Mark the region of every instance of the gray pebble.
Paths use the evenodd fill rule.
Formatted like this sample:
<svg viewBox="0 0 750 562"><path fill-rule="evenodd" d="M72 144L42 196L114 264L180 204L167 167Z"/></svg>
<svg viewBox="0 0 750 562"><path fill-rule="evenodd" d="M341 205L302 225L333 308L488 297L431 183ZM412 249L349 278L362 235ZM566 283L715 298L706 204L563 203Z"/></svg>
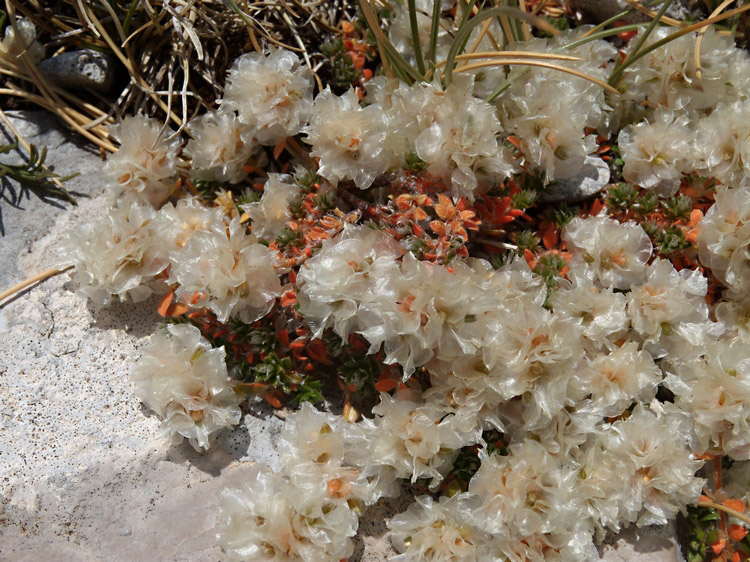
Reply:
<svg viewBox="0 0 750 562"><path fill-rule="evenodd" d="M609 165L599 158L594 156L587 156L579 173L572 177L561 179L548 186L548 191L542 194L539 200L545 203L565 202L570 203L579 201L594 195L600 191L608 184L610 177Z"/></svg>
<svg viewBox="0 0 750 562"><path fill-rule="evenodd" d="M110 91L114 82L116 64L113 58L97 51L85 50L66 52L52 58L46 59L38 65L39 70L48 80L65 89L78 90L92 90L102 93Z"/></svg>
<svg viewBox="0 0 750 562"><path fill-rule="evenodd" d="M631 7L623 0L570 0L570 5L574 10L578 10L595 22L602 22ZM680 0L672 5L667 11L667 15L676 19L683 19L687 14L687 7L693 4L694 0ZM635 23L649 21L651 18L647 15L634 10L627 16L621 19L628 23Z"/></svg>

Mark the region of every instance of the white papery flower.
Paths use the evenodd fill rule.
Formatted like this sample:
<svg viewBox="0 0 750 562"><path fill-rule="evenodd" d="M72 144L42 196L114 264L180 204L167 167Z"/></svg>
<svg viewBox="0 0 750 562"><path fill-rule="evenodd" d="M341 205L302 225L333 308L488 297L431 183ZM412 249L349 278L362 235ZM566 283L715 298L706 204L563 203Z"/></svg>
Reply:
<svg viewBox="0 0 750 562"><path fill-rule="evenodd" d="M747 337L740 336L732 339L706 344L704 355L698 361L676 363L673 368L674 373L667 378L667 385L675 394L675 405L686 413L685 423L692 437L691 447L698 453L710 452L714 454L728 455L737 460L750 460L750 356Z"/></svg>
<svg viewBox="0 0 750 562"><path fill-rule="evenodd" d="M433 85L412 86L412 90L422 87L424 100L417 115L421 131L414 141L414 147L418 156L428 164L427 170L433 175L441 177L450 186L454 198L463 196L473 199L482 178L492 178L496 181L509 176L515 167L502 145L498 142L502 129L493 106L473 96L473 81L468 77L458 77L443 91Z"/></svg>
<svg viewBox="0 0 750 562"><path fill-rule="evenodd" d="M657 388L662 379L662 374L649 353L638 349L637 342L627 342L611 353L597 355L588 360L583 368L573 373L571 393L579 398L591 398L591 405L586 407L602 413L600 417L615 417L620 415L634 402L648 403L655 397Z"/></svg>
<svg viewBox="0 0 750 562"><path fill-rule="evenodd" d="M566 396L565 389L569 375L569 371L583 354L580 332L574 322L552 314L536 303L520 301L500 310L494 324L490 326L481 350L484 363L489 374L487 384L507 400L526 393L526 398L541 408L545 415L551 415L564 405Z"/></svg>
<svg viewBox="0 0 750 562"><path fill-rule="evenodd" d="M368 188L376 178L398 164L399 159L386 144L387 130L387 119L378 106L360 107L358 95L350 88L342 97L337 97L328 88L316 97L312 117L308 126L303 130L307 136L306 141L312 147L311 156L320 158L317 173L335 185L341 180L351 179L361 189Z"/></svg>
<svg viewBox="0 0 750 562"><path fill-rule="evenodd" d="M172 131L154 119L141 115L125 117L122 122L110 128L110 132L120 143L120 149L109 157L103 169L108 179L108 186L114 198L122 196L158 206L166 200L174 189L177 177L177 156L181 143L180 137L176 136L170 138Z"/></svg>
<svg viewBox="0 0 750 562"><path fill-rule="evenodd" d="M211 181L237 183L243 180L248 173L242 168L259 149L254 137L254 130L239 121L234 112L212 111L193 119L188 123L187 128L193 138L187 144L185 152L192 160L191 164L193 173L196 178Z"/></svg>
<svg viewBox="0 0 750 562"><path fill-rule="evenodd" d="M716 304L714 311L717 321L725 327L724 337L732 337L738 335L746 335L750 334L750 301L746 300L736 301L725 300Z"/></svg>
<svg viewBox="0 0 750 562"><path fill-rule="evenodd" d="M652 190L662 197L672 196L677 192L683 173L691 172L700 165L694 157L699 145L703 145L706 140L696 133L696 120L694 115L658 109L651 120L628 126L619 131L618 143L624 163L623 176L627 181Z"/></svg>
<svg viewBox="0 0 750 562"><path fill-rule="evenodd" d="M256 137L261 144L274 145L285 138L298 134L311 115L313 82L311 71L303 65L297 55L286 49L273 47L262 53L255 52L245 54L236 59L229 73L221 109L238 111L240 121L255 130Z"/></svg>
<svg viewBox="0 0 750 562"><path fill-rule="evenodd" d="M225 228L228 220L222 210L217 207L207 207L198 198L187 197L178 200L175 204L168 203L159 210L156 219L155 228L158 233L158 237L165 251L174 252L184 247L187 243L197 232Z"/></svg>
<svg viewBox="0 0 750 562"><path fill-rule="evenodd" d="M750 188L750 100L728 104L721 104L715 108L711 114L698 122L697 138L700 140L694 166L703 176L716 178L727 186L738 188Z"/></svg>
<svg viewBox="0 0 750 562"><path fill-rule="evenodd" d="M550 534L515 535L511 537L501 536L493 536L490 546L491 557L492 562L499 560L517 562L595 562L599 560L599 556L590 532L584 528L573 532Z"/></svg>
<svg viewBox="0 0 750 562"><path fill-rule="evenodd" d="M209 449L211 436L224 428L232 427L240 422L241 412L239 406L241 399L234 391L228 380L224 348L213 348L196 327L185 324L164 326L164 330L156 333L143 355L137 362L132 373L136 396L163 419L161 431L170 437L173 443L180 443L185 437L197 451Z"/></svg>
<svg viewBox="0 0 750 562"><path fill-rule="evenodd" d="M482 455L480 467L469 484L468 493L479 498L478 503L469 496L465 501L465 516L471 524L484 531L505 538L543 534L573 534L578 524L580 503L575 493L576 470L565 467L561 458L548 452L543 445L528 438L522 443L509 446L507 456L493 455Z"/></svg>
<svg viewBox="0 0 750 562"><path fill-rule="evenodd" d="M0 57L8 59L14 62L23 53L25 53L26 60L33 65L37 64L44 58L45 52L44 46L36 40L37 34L36 27L32 21L26 18L18 18L15 22L19 33L17 34L12 24L8 23L3 40L0 43Z"/></svg>
<svg viewBox="0 0 750 562"><path fill-rule="evenodd" d="M488 371L479 355L467 355L451 361L434 360L429 362L427 366L430 376L430 388L423 393L423 399L445 410L460 409L463 413L477 417L482 427L493 427L503 432L505 428L498 415L497 407L505 401L501 395L487 384L487 377Z"/></svg>
<svg viewBox="0 0 750 562"><path fill-rule="evenodd" d="M228 488L221 491L219 541L229 560L247 562L288 562L300 560L306 562L338 562L351 556L354 548L351 538L355 535L358 525L357 516L344 501L333 501L325 495L323 485L304 487L294 486L288 479L270 472L260 465L255 465L247 473L241 488Z"/></svg>
<svg viewBox="0 0 750 562"><path fill-rule="evenodd" d="M730 102L746 98L750 65L750 58L746 52L736 48L731 38L718 35L713 28L704 32L701 47L701 78L697 77L695 61L695 46L698 35L694 33L678 38L652 51L626 69L623 74L624 98L621 103L639 103L645 100L650 107L666 107L673 111L686 110L709 110L721 102ZM671 34L669 27L657 27L648 37L643 48ZM630 43L631 47L638 42L634 38Z"/></svg>
<svg viewBox="0 0 750 562"><path fill-rule="evenodd" d="M638 404L629 418L615 422L603 431L598 440L581 460L582 468L578 492L596 524L618 530L621 524L635 522L640 526L666 523L699 497L704 480L694 476L701 463L693 457L678 427L678 419L669 415L657 415Z"/></svg>
<svg viewBox="0 0 750 562"><path fill-rule="evenodd" d="M135 302L143 301L153 294L165 291L167 285L155 279L169 264L168 256L159 236L158 216L152 207L132 202L110 210L100 222L83 225L71 231L66 242L66 259L75 266L75 279L79 285L79 290L99 306L107 305L114 297Z"/></svg>
<svg viewBox="0 0 750 562"><path fill-rule="evenodd" d="M184 247L170 254L171 261L170 280L179 283L175 293L182 302L196 308L207 307L215 314L220 322L226 322L230 316L235 316L246 322L252 322L266 315L281 292L281 285L273 266L274 252L258 242L254 236L246 234L244 226L235 217L228 226L221 222L207 230L198 230L187 242Z"/></svg>
<svg viewBox="0 0 750 562"><path fill-rule="evenodd" d="M364 327L359 332L370 342L372 353L383 345L386 363L397 363L403 366L405 374L411 374L416 367L424 364L436 354L443 358L458 357L475 351L481 339L470 326L494 299L488 299L478 277L470 267L461 262L455 262L450 271L445 267L417 260L408 252L402 260L397 274L392 277L388 289L395 292L395 301L387 294L361 306Z"/></svg>
<svg viewBox="0 0 750 562"><path fill-rule="evenodd" d="M708 317L708 308L704 298L707 292L707 280L699 270L684 269L677 272L669 260L657 259L647 269L647 277L645 283L632 286L631 292L627 295L628 311L633 329L641 337L649 352L656 357L663 357L667 352L680 350L680 360L689 360L690 354L700 351L700 347L705 341L722 333L723 327L710 321Z"/></svg>
<svg viewBox="0 0 750 562"><path fill-rule="evenodd" d="M750 290L750 189L720 189L715 196L715 202L706 214L699 226L698 243L700 260L703 265L710 267L713 274L727 287L734 298L744 298Z"/></svg>
<svg viewBox="0 0 750 562"><path fill-rule="evenodd" d="M494 560L489 550L490 535L468 524L459 509L460 503L469 499L466 494L458 494L451 497L441 496L437 502L429 496L416 497L416 502L410 505L406 512L397 515L386 523L391 532L391 540L399 555L389 559L393 562L410 562L414 561L437 562L473 562Z"/></svg>
<svg viewBox="0 0 750 562"><path fill-rule="evenodd" d="M242 210L248 214L252 222L252 232L259 240L273 241L282 233L286 224L291 218L289 207L290 202L299 194L300 188L292 182L289 176L271 173L265 183L260 201L240 206Z"/></svg>
<svg viewBox="0 0 750 562"><path fill-rule="evenodd" d="M529 163L545 170L547 180L565 178L579 173L587 155L593 153L597 146L595 135L588 134L583 130L588 127L605 132L611 109L606 102L603 90L585 79L561 73L555 70L531 67L519 79L515 80L497 99L498 112L504 127L518 138L521 144L521 150ZM592 42L571 51L563 48L566 43L570 43L582 35L585 29L580 29L573 32L564 32L556 40L535 39L517 44L517 50L580 56L585 60L565 64L606 81L609 66L615 55L615 49L603 40Z"/></svg>
<svg viewBox="0 0 750 562"><path fill-rule="evenodd" d="M389 287L391 277L398 268L396 261L403 251L394 239L383 232L363 226L358 227L346 225L341 234L323 242L322 249L312 258L307 260L297 275L299 311L312 327L315 337L320 337L326 328L332 327L341 338L348 341L349 335L364 326L358 317L360 301L376 293L382 295L390 295L391 302L395 302L395 295Z"/></svg>
<svg viewBox="0 0 750 562"><path fill-rule="evenodd" d="M592 283L588 283L584 280L580 285L570 288L560 287L550 295L550 301L555 314L563 317L572 319L579 327L583 336L593 344L595 348L604 346L624 335L630 325L626 310L626 300L624 294L615 292L612 288L600 289Z"/></svg>
<svg viewBox="0 0 750 562"><path fill-rule="evenodd" d="M370 506L383 496L397 496L400 490L396 481L391 477L382 478L378 471L366 471L348 460L353 456L351 450L356 444L349 443L353 433L348 431L350 424L342 417L318 411L308 403L303 403L302 408L287 419L280 438L279 445L282 466L294 484L301 487L324 484L327 495L333 499L342 499L354 506L358 501ZM358 443L358 433L353 443Z"/></svg>
<svg viewBox="0 0 750 562"><path fill-rule="evenodd" d="M566 243L571 256L571 268L574 277L578 276L596 281L602 286L617 289L629 289L632 283L643 282L646 270L646 263L651 256L652 246L650 239L643 229L635 223L621 223L600 215L584 218L575 218L564 228L562 236Z"/></svg>
<svg viewBox="0 0 750 562"><path fill-rule="evenodd" d="M452 467L452 462L461 447L479 442L481 438L481 431L474 418L461 412L448 413L429 403L420 404L407 400L395 399L381 392L380 403L371 410L375 416L372 420L365 418L348 431L356 432L359 442L353 438L350 445L350 461L369 473L380 472L383 478L408 478L413 483L422 477L431 479L430 488L436 488Z"/></svg>
<svg viewBox="0 0 750 562"><path fill-rule="evenodd" d="M375 89L372 96L388 117L388 142L402 152L414 151L427 165L428 172L441 178L450 187L454 197L465 196L472 200L478 189L486 187L493 181L501 180L517 170L517 165L499 139L503 130L496 116L495 107L473 96L473 77L457 75L445 90L438 84L416 83L408 87L389 82Z"/></svg>

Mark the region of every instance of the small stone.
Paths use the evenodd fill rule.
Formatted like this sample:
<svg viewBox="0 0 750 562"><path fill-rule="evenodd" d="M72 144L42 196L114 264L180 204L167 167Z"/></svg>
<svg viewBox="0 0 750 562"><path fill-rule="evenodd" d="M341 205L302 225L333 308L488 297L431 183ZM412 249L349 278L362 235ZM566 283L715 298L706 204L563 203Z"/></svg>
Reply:
<svg viewBox="0 0 750 562"><path fill-rule="evenodd" d="M597 23L602 22L630 8L627 2L623 0L571 0L570 5L572 9L577 10L581 12L593 21ZM682 20L688 15L688 8L693 0L681 0L672 5L667 11L667 15L674 18ZM629 23L634 23L650 21L652 19L647 15L633 9L627 16L622 18L622 21Z"/></svg>
<svg viewBox="0 0 750 562"><path fill-rule="evenodd" d="M63 88L75 90L92 90L103 93L110 91L114 82L116 63L112 57L93 50L85 50L66 52L52 58L46 59L37 65L40 71L49 81Z"/></svg>
<svg viewBox="0 0 750 562"><path fill-rule="evenodd" d="M559 180L547 186L547 191L540 196L540 201L546 203L564 202L571 203L582 200L594 195L600 191L608 184L610 177L609 165L599 158L594 156L587 156L579 173L575 176Z"/></svg>

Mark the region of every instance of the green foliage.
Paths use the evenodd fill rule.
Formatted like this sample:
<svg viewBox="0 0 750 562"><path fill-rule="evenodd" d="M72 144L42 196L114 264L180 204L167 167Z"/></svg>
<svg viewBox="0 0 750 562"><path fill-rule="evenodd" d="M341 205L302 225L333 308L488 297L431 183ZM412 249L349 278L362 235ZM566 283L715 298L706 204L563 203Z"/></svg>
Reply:
<svg viewBox="0 0 750 562"><path fill-rule="evenodd" d="M538 192L533 190L524 189L520 192L514 195L511 199L512 200L511 205L513 209L526 210L534 204L538 197Z"/></svg>
<svg viewBox="0 0 750 562"><path fill-rule="evenodd" d="M276 241L279 248L285 250L290 249L295 246L300 247L303 243L303 236L301 232L285 226L281 234L277 237Z"/></svg>
<svg viewBox="0 0 750 562"><path fill-rule="evenodd" d="M524 250L529 250L535 252L538 247L540 242L539 238L534 235L530 230L526 230L519 233L518 238L516 243L518 247L519 253L523 253Z"/></svg>
<svg viewBox="0 0 750 562"><path fill-rule="evenodd" d="M75 205L76 201L68 191L54 182L64 182L79 174L74 174L62 177L52 172L45 164L47 152L46 146L40 152L35 145L30 144L28 157L23 157L27 161L21 164L8 164L0 162L0 179L11 178L20 184L22 189L30 189L42 197L49 196L66 200ZM18 137L10 144L0 146L0 154L7 154L13 151L20 151Z"/></svg>
<svg viewBox="0 0 750 562"><path fill-rule="evenodd" d="M691 197L683 195L680 195L667 200L663 204L665 216L670 219L675 220L687 219L688 218L693 207L693 202Z"/></svg>
<svg viewBox="0 0 750 562"><path fill-rule="evenodd" d="M338 202L338 194L334 191L329 191L323 194L319 194L313 197L313 203L315 207L319 212L324 213L335 209Z"/></svg>
<svg viewBox="0 0 750 562"><path fill-rule="evenodd" d="M578 207L571 207L564 205L559 208L551 208L547 210L546 217L548 221L554 223L557 228L561 229L567 225L572 219L579 216L580 210Z"/></svg>
<svg viewBox="0 0 750 562"><path fill-rule="evenodd" d="M637 189L633 185L626 183L620 183L611 187L608 192L605 200L607 205L611 208L625 210L631 207L634 203L637 197L638 193Z"/></svg>
<svg viewBox="0 0 750 562"><path fill-rule="evenodd" d="M414 173L420 172L427 168L427 163L420 158L415 151L409 151L405 156L405 169Z"/></svg>
<svg viewBox="0 0 750 562"><path fill-rule="evenodd" d="M666 255L672 252L681 250L689 247L691 244L686 240L684 232L676 225L671 225L657 232L655 236L654 236L657 248L661 254Z"/></svg>
<svg viewBox="0 0 750 562"><path fill-rule="evenodd" d="M645 216L652 213L658 209L659 205L659 199L657 195L650 192L646 192L636 198L634 202L633 208L638 215Z"/></svg>
<svg viewBox="0 0 750 562"><path fill-rule="evenodd" d="M710 546L715 542L718 537L718 530L716 524L719 519L719 515L716 509L692 506L688 506L688 514L686 518L687 527L686 560L689 562L703 562L707 557L707 553L710 552Z"/></svg>
<svg viewBox="0 0 750 562"><path fill-rule="evenodd" d="M547 254L542 256L538 259L533 271L538 275L543 278L548 290L555 290L559 285L559 280L561 276L561 271L567 264L566 260L558 254Z"/></svg>
<svg viewBox="0 0 750 562"><path fill-rule="evenodd" d="M362 395L374 392L375 388L375 384L380 374L381 369L379 363L371 356L367 355L362 357L351 357L344 362L339 369L339 374L346 383L355 386L358 393Z"/></svg>

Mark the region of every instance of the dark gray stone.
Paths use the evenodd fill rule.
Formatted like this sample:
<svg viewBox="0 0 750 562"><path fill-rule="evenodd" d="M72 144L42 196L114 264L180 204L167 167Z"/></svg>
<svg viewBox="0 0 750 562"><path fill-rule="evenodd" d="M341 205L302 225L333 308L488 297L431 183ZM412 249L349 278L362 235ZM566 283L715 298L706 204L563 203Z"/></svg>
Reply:
<svg viewBox="0 0 750 562"><path fill-rule="evenodd" d="M38 66L41 73L49 80L62 88L74 90L93 90L101 93L105 93L110 91L114 83L116 68L116 62L112 57L93 50L81 50L63 53L55 57L43 60Z"/></svg>
<svg viewBox="0 0 750 562"><path fill-rule="evenodd" d="M572 9L579 11L592 20L597 23L604 21L631 7L623 0L570 0L570 5ZM687 14L687 8L696 2L692 0L682 0L674 3L667 11L667 16L677 19L683 19ZM649 21L651 18L647 15L634 10L627 16L621 19L628 23L633 23Z"/></svg>
<svg viewBox="0 0 750 562"><path fill-rule="evenodd" d="M599 192L608 184L610 177L610 171L608 165L598 157L588 155L579 173L575 176L559 180L547 187L549 191L540 196L540 201L546 203L564 202L573 203L587 198Z"/></svg>

